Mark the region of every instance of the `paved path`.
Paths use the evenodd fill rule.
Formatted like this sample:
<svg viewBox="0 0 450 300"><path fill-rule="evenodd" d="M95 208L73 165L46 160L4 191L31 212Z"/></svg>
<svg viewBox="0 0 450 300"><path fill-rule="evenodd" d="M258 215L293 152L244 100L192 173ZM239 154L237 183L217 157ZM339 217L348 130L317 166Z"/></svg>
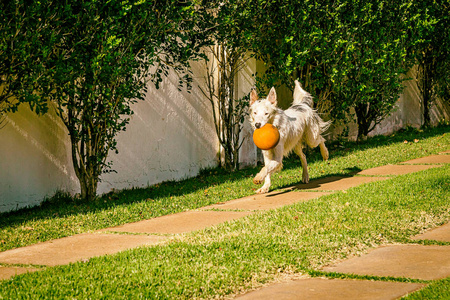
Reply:
<svg viewBox="0 0 450 300"><path fill-rule="evenodd" d="M441 166L450 162L450 151L440 154L412 160L400 164L384 166L361 171L352 177L335 176L312 181L308 184L304 184L263 195L255 195L205 207L199 209L104 229L94 233L82 234L41 243L25 247L0 252L0 280L27 272L40 271L40 267L62 265L73 262L86 260L92 257L109 254L144 245L156 245L172 238L177 234L198 230L247 216L260 210L267 210L316 198L340 190L344 190L364 183L388 179L392 176L410 173ZM326 267L321 271L366 275L400 277L429 280L444 278L450 276L450 246L394 245L388 245L377 248L362 256L349 259L333 266ZM248 299L380 299L394 299L424 287L426 284L359 280L328 279L322 278L305 278L271 285L242 295L237 298ZM413 238L419 240L433 240L450 242L450 224L437 228ZM30 264L34 267L23 267Z"/></svg>

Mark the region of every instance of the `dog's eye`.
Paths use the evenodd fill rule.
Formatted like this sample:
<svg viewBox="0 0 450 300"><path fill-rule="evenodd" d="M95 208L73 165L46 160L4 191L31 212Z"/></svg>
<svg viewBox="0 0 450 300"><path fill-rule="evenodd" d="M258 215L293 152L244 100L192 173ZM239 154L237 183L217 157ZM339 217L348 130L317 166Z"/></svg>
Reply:
<svg viewBox="0 0 450 300"><path fill-rule="evenodd" d="M266 112L265 115L268 115L270 113Z"/></svg>
<svg viewBox="0 0 450 300"><path fill-rule="evenodd" d="M258 114L256 113L258 112L253 112L254 115Z"/></svg>

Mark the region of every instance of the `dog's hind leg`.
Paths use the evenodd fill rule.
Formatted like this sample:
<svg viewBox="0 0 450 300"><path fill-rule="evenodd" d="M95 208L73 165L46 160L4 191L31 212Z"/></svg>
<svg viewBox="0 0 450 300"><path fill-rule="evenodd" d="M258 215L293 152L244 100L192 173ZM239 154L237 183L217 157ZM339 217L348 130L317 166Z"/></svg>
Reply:
<svg viewBox="0 0 450 300"><path fill-rule="evenodd" d="M312 118L313 122L306 128L305 135L306 139L305 140L308 146L312 148L312 149L318 146L320 147L320 151L322 156L325 161L329 159L329 153L327 148L325 145L325 140L321 134L325 130L329 127L329 123L323 122L321 118L314 112L314 118Z"/></svg>
<svg viewBox="0 0 450 300"><path fill-rule="evenodd" d="M295 152L300 158L303 171L302 174L302 182L304 183L308 183L309 181L309 175L307 166L307 162L305 154L303 152L303 146L300 142L295 148L294 150Z"/></svg>
<svg viewBox="0 0 450 300"><path fill-rule="evenodd" d="M325 145L325 139L320 135L316 136L310 132L312 131L310 130L309 130L307 135L306 136L306 141L309 147L314 148L318 146L320 147L320 150L323 160L327 161L329 157L329 153L327 148Z"/></svg>
<svg viewBox="0 0 450 300"><path fill-rule="evenodd" d="M324 141L322 141L319 145L321 154L324 161L328 160L329 156L329 153Z"/></svg>

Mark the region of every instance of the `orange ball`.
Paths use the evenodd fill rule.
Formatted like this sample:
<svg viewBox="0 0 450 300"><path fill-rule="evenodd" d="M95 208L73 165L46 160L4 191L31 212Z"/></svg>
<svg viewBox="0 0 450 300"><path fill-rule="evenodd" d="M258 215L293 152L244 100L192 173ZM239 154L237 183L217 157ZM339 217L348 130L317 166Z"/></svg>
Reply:
<svg viewBox="0 0 450 300"><path fill-rule="evenodd" d="M271 124L269 124L269 123L258 129L255 129L254 133L253 134L253 140L256 146L262 150L269 150L277 146L278 142L279 142L280 136L279 132L277 128Z"/></svg>

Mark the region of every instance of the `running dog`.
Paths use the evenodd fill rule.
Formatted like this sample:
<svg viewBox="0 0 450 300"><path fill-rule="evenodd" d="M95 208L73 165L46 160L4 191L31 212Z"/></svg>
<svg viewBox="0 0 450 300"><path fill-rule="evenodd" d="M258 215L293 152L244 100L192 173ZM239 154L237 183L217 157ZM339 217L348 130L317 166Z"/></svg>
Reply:
<svg viewBox="0 0 450 300"><path fill-rule="evenodd" d="M270 123L278 129L280 136L279 142L275 148L268 150L263 150L264 161L265 165L262 169L255 177L253 181L256 184L261 184L264 180L264 185L255 192L261 194L268 192L271 184L271 174L272 174L282 169L282 158L286 156L293 150L300 158L303 171L302 178L302 183L309 183L309 178L306 157L302 149L307 145L312 148L320 146L320 151L324 160L328 160L329 152L325 145L325 139L320 135L328 129L330 122L324 122L318 114L313 108L313 98L309 93L302 89L300 84L296 79L293 97L293 103L287 110L283 110L277 107L277 98L275 89L272 87L266 99L258 99L258 95L255 89L252 89L250 96L250 106L249 113L250 122L254 130Z"/></svg>

